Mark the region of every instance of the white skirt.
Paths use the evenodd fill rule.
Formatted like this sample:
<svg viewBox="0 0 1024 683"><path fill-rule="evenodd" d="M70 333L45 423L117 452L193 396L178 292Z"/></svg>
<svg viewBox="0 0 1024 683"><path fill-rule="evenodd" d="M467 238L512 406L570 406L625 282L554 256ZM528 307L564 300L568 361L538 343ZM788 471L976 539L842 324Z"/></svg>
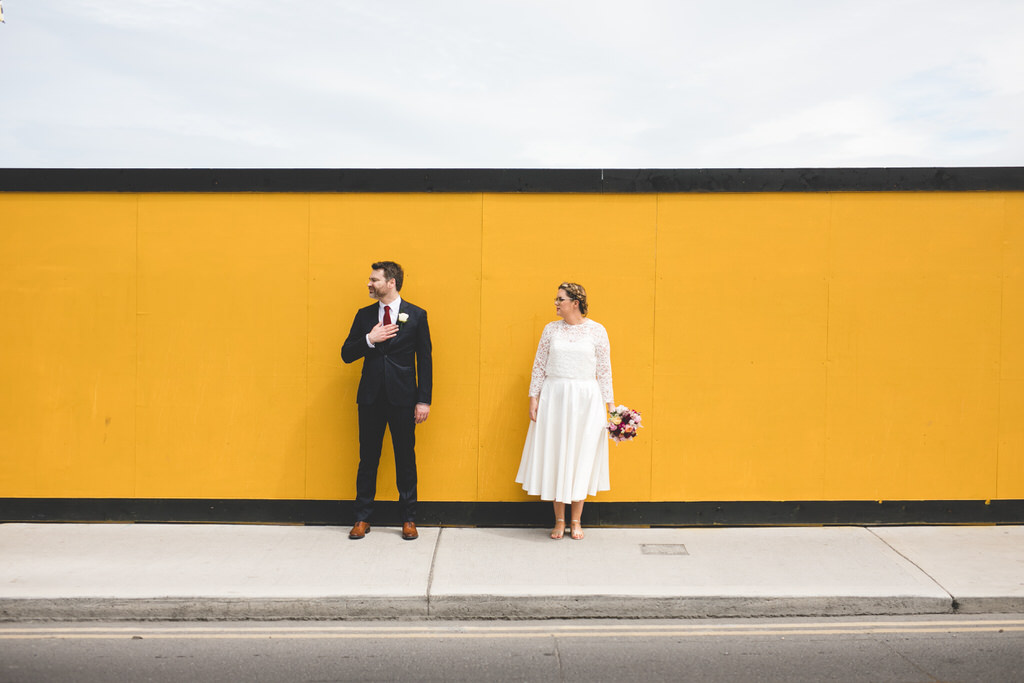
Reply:
<svg viewBox="0 0 1024 683"><path fill-rule="evenodd" d="M540 397L536 422L530 421L519 470L516 479L530 495L538 495L541 499L567 503L582 500L610 487L608 457L607 417L599 386L595 379L578 380L547 377L544 382Z"/></svg>

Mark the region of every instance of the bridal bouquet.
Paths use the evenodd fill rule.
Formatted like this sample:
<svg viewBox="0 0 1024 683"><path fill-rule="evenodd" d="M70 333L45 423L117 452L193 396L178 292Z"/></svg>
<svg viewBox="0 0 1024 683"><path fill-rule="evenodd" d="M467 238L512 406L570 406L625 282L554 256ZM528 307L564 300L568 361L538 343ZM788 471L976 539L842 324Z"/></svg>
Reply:
<svg viewBox="0 0 1024 683"><path fill-rule="evenodd" d="M641 422L641 413L631 409L623 405L618 405L610 412L608 424L606 425L610 438L615 441L625 441L632 440L636 435L638 429L642 427Z"/></svg>

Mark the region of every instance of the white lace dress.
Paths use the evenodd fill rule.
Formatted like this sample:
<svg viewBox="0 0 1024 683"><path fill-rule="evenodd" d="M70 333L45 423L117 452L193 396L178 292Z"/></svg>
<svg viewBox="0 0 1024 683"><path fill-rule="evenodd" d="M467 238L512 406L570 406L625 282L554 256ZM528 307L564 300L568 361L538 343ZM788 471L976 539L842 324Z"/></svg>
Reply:
<svg viewBox="0 0 1024 683"><path fill-rule="evenodd" d="M539 397L537 420L530 422L516 481L531 495L539 495L541 499L570 503L610 488L605 404L613 402L610 344L604 326L586 318L582 324L571 325L561 320L549 323L543 330L534 362L529 393L530 397Z"/></svg>

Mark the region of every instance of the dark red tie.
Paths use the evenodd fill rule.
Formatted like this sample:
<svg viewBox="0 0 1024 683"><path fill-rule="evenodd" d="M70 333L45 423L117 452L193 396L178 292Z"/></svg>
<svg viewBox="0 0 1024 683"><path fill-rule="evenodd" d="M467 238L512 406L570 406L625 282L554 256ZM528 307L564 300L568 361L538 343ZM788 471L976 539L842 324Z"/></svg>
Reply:
<svg viewBox="0 0 1024 683"><path fill-rule="evenodd" d="M383 321L383 325L388 325L392 324L390 313L390 307L386 305L384 308Z"/></svg>

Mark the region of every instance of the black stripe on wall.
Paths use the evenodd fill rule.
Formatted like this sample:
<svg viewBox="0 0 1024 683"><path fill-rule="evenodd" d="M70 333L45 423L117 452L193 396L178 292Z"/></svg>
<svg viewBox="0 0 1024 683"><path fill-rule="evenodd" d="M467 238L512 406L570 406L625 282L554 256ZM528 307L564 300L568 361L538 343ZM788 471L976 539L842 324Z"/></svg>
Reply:
<svg viewBox="0 0 1024 683"><path fill-rule="evenodd" d="M366 192L374 193L405 192L428 193L479 192L512 193L658 193L883 191L1024 191L1024 167L948 167L936 168L670 169L92 169L0 168L0 192L301 192L324 193Z"/></svg>
<svg viewBox="0 0 1024 683"><path fill-rule="evenodd" d="M584 508L583 522L590 526L667 526L850 525L993 524L1024 524L1024 499L1001 500L917 501L860 501L618 502L590 502ZM200 499L0 498L0 522L65 522L238 523L352 525L352 501ZM553 513L549 502L420 502L416 521L427 526L548 526ZM379 501L372 522L383 525L401 524L396 501Z"/></svg>

